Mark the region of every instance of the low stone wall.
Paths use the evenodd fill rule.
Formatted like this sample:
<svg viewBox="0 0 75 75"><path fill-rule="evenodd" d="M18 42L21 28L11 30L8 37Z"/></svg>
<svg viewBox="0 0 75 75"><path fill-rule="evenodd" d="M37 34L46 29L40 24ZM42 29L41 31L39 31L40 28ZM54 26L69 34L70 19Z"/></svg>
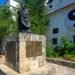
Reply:
<svg viewBox="0 0 75 75"><path fill-rule="evenodd" d="M75 62L68 61L64 60L61 60L52 58L48 58L46 59L47 61L48 62L60 65L72 68L75 68Z"/></svg>

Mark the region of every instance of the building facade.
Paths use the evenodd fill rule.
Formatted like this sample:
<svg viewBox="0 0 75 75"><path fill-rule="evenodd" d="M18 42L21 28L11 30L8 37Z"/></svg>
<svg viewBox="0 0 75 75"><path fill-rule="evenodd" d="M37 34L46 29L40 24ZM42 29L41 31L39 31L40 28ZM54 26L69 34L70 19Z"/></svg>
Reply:
<svg viewBox="0 0 75 75"><path fill-rule="evenodd" d="M16 0L9 0L10 9L13 15L12 14L12 19L15 21L16 20L16 16L15 15L17 12L20 5Z"/></svg>
<svg viewBox="0 0 75 75"><path fill-rule="evenodd" d="M12 14L12 18L15 22L16 18L15 15L17 12L20 6L20 4L15 0L0 0L0 6L6 5L10 7L10 11L11 11L13 15Z"/></svg>
<svg viewBox="0 0 75 75"><path fill-rule="evenodd" d="M47 44L49 47L53 47L60 46L62 42L61 40L64 36L64 39L66 39L70 41L71 42L75 42L75 0L48 0L46 7L47 7L47 15L49 19L49 23L48 28L46 33L47 39Z"/></svg>

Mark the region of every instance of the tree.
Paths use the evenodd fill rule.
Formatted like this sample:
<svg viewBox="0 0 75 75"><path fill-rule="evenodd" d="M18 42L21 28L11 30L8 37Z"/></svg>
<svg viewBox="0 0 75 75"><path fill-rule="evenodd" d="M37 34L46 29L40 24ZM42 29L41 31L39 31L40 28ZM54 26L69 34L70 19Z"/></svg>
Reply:
<svg viewBox="0 0 75 75"><path fill-rule="evenodd" d="M2 40L3 40L4 36L15 33L17 31L17 27L16 22L13 21L11 15L11 13L9 7L4 5L5 6L0 7L0 44Z"/></svg>
<svg viewBox="0 0 75 75"><path fill-rule="evenodd" d="M31 31L34 33L39 34L43 34L46 29L47 25L48 25L48 21L46 17L45 16L46 12L45 14L45 0L18 0L18 2L19 2L21 6L26 6L27 7L29 11L29 15L31 24Z"/></svg>

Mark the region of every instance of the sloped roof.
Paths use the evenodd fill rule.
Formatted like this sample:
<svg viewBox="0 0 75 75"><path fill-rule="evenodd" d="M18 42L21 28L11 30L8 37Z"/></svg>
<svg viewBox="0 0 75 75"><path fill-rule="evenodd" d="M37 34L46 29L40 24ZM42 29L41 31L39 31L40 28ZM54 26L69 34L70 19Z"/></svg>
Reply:
<svg viewBox="0 0 75 75"><path fill-rule="evenodd" d="M56 8L54 8L47 9L47 15L55 12L66 7L71 5L75 3L75 0L59 0L57 5L54 7ZM48 8L48 6L46 7Z"/></svg>

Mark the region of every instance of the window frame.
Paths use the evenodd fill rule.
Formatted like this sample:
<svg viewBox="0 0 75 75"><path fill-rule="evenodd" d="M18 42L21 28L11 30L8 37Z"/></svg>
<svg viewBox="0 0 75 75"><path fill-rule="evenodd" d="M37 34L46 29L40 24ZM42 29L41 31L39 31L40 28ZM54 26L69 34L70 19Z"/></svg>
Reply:
<svg viewBox="0 0 75 75"><path fill-rule="evenodd" d="M75 44L75 35L73 35L73 41Z"/></svg>
<svg viewBox="0 0 75 75"><path fill-rule="evenodd" d="M57 45L58 43L58 39L56 38L52 38L52 43L53 45Z"/></svg>
<svg viewBox="0 0 75 75"><path fill-rule="evenodd" d="M53 34L55 34L59 33L59 28L53 28Z"/></svg>

